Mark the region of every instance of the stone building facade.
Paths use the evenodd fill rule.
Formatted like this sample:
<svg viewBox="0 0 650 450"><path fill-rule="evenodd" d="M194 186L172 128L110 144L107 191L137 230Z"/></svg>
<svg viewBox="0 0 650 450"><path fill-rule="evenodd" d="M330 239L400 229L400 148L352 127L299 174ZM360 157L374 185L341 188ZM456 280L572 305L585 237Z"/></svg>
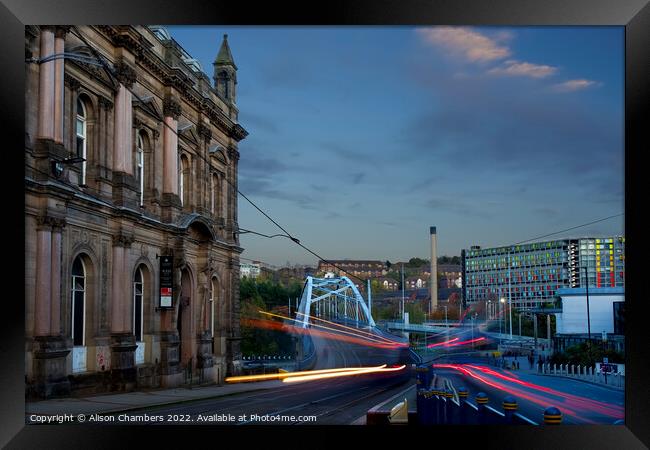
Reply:
<svg viewBox="0 0 650 450"><path fill-rule="evenodd" d="M26 63L25 208L26 396L67 395L81 388L92 392L181 385L190 381L221 382L227 374L237 374L241 365L239 319L239 248L237 216L238 142L248 134L239 123L236 102L237 70L225 35L214 63L213 81L163 27L125 26L27 26L25 37ZM168 255L173 263L171 308L160 307L160 259Z"/></svg>

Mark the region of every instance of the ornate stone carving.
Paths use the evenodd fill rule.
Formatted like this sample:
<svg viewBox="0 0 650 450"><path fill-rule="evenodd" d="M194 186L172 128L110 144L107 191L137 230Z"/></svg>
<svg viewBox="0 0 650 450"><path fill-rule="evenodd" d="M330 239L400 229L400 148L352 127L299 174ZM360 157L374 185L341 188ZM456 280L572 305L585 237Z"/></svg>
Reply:
<svg viewBox="0 0 650 450"><path fill-rule="evenodd" d="M66 226L67 222L64 218L59 218L51 216L44 215L36 217L37 224L39 228L47 228L52 227L55 231L59 231Z"/></svg>
<svg viewBox="0 0 650 450"><path fill-rule="evenodd" d="M197 132L200 136L204 138L206 142L210 142L212 135L211 129L203 123L199 122L197 126Z"/></svg>
<svg viewBox="0 0 650 450"><path fill-rule="evenodd" d="M72 91L74 91L78 90L81 85L81 84L77 79L66 73L65 75L64 73L64 81L65 85L69 87Z"/></svg>
<svg viewBox="0 0 650 450"><path fill-rule="evenodd" d="M235 124L232 128L230 134L233 138L239 141L245 138L248 134L248 133L241 125L237 124Z"/></svg>
<svg viewBox="0 0 650 450"><path fill-rule="evenodd" d="M99 103L100 107L106 110L111 110L113 107L113 102L105 97L101 96L99 98Z"/></svg>
<svg viewBox="0 0 650 450"><path fill-rule="evenodd" d="M121 60L114 67L115 75L119 82L123 84L127 88L131 88L137 79L136 71L128 64Z"/></svg>
<svg viewBox="0 0 650 450"><path fill-rule="evenodd" d="M141 129L144 125L144 123L140 120L134 116L133 119L133 127L137 129Z"/></svg>
<svg viewBox="0 0 650 450"><path fill-rule="evenodd" d="M231 160L233 159L237 161L240 159L240 154L236 148L232 146L229 146L227 152L228 152L228 156Z"/></svg>
<svg viewBox="0 0 650 450"><path fill-rule="evenodd" d="M116 246L130 247L132 243L134 240L133 236L128 236L124 234L120 233L120 234L115 235L112 237L113 245Z"/></svg>
<svg viewBox="0 0 650 450"><path fill-rule="evenodd" d="M163 102L163 113L165 117L173 117L174 119L178 119L182 112L181 106L174 98L166 97Z"/></svg>
<svg viewBox="0 0 650 450"><path fill-rule="evenodd" d="M160 136L160 132L158 130L154 130L152 131L154 140L158 140Z"/></svg>

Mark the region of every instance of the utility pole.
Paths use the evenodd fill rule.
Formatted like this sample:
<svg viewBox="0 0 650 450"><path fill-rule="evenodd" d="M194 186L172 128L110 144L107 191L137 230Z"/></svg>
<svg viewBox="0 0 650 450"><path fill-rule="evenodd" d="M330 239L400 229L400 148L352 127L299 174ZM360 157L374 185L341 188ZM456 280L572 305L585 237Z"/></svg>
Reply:
<svg viewBox="0 0 650 450"><path fill-rule="evenodd" d="M401 317L404 322L404 301L405 296L404 291L404 264L402 261L401 270L402 290L402 298L401 313Z"/></svg>
<svg viewBox="0 0 650 450"><path fill-rule="evenodd" d="M512 316L511 293L511 270L510 251L508 251L508 259L507 257L508 265L508 301L509 317L510 325L509 329L510 339L511 341L513 337L512 332Z"/></svg>
<svg viewBox="0 0 650 450"><path fill-rule="evenodd" d="M588 283L589 285L588 272L586 265L584 268L585 272L585 280L586 294L587 312L588 334L588 352L589 356L590 364L593 364L592 358L591 347L591 340L590 321L589 298Z"/></svg>

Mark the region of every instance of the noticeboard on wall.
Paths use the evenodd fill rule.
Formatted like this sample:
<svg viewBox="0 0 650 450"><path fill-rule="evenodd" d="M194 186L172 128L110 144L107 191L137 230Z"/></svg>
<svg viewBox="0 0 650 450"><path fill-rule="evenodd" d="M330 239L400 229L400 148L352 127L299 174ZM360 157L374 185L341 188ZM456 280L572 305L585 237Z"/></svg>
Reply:
<svg viewBox="0 0 650 450"><path fill-rule="evenodd" d="M159 307L162 308L173 308L173 256L160 256L160 284Z"/></svg>

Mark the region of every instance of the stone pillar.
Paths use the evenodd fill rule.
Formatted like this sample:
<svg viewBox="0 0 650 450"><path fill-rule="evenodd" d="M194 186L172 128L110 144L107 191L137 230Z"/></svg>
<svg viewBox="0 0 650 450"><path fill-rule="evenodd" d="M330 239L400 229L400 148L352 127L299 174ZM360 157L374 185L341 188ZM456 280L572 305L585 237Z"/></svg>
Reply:
<svg viewBox="0 0 650 450"><path fill-rule="evenodd" d="M113 236L113 260L112 283L111 328L111 390L131 390L135 388L137 376L135 362L135 354L136 346L135 337L127 324L128 320L125 316L125 303L128 304L128 287L126 283L127 278L125 273L126 269L125 255L134 238L120 233Z"/></svg>
<svg viewBox="0 0 650 450"><path fill-rule="evenodd" d="M51 292L52 274L51 270L52 256L51 217L42 216L37 219L38 226L36 231L37 235L36 281L35 294L34 336L47 336L50 334L51 316Z"/></svg>
<svg viewBox="0 0 650 450"><path fill-rule="evenodd" d="M53 120L54 116L55 93L54 89L55 83L55 68L56 62L53 60L40 64L39 70L39 88L38 131L38 137L45 139L54 139L54 124ZM55 51L55 34L54 27L41 27L40 51L39 55L40 59L53 55Z"/></svg>
<svg viewBox="0 0 650 450"><path fill-rule="evenodd" d="M122 297L122 329L126 332L134 333L132 316L133 312L133 284L132 273L129 260L129 254L131 242L127 241L124 248L122 258L123 265L121 273L123 294Z"/></svg>
<svg viewBox="0 0 650 450"><path fill-rule="evenodd" d="M128 64L123 61L121 61L115 65L116 78L121 83L115 97L114 114L114 134L113 157L113 170L117 172L124 172L133 175L133 164L131 156L132 150L132 95L130 90L136 80L135 70Z"/></svg>
<svg viewBox="0 0 650 450"><path fill-rule="evenodd" d="M117 172L123 172L130 173L127 164L130 160L128 152L130 148L131 127L132 121L128 120L130 115L131 105L131 94L124 85L120 85L115 98L114 119L115 126L114 131L113 162L113 170Z"/></svg>
<svg viewBox="0 0 650 450"><path fill-rule="evenodd" d="M53 133L54 141L63 144L64 128L64 58L59 58L54 61L54 100L53 105L54 109L53 113ZM64 49L65 35L67 31L64 27L57 27L55 34L54 47L54 53L59 54L64 54Z"/></svg>
<svg viewBox="0 0 650 450"><path fill-rule="evenodd" d="M124 265L124 247L120 245L119 241L114 239L113 247L112 276L112 293L111 297L112 302L111 307L111 333L121 333L127 331L123 329L122 310L123 292L122 277L122 273Z"/></svg>
<svg viewBox="0 0 650 450"><path fill-rule="evenodd" d="M178 152L177 121L181 113L181 106L177 101L170 97L164 99L163 109L164 121L165 125L163 128L163 194L174 194L178 197Z"/></svg>
<svg viewBox="0 0 650 450"><path fill-rule="evenodd" d="M70 350L67 346L67 341L61 334L60 315L61 295L60 291L61 279L61 228L66 223L62 220L48 216L42 216L37 219L36 291L35 296L34 337L32 349L33 365L33 379L28 380L27 395L47 398L59 395L68 395L70 391L70 385L66 371L66 360Z"/></svg>
<svg viewBox="0 0 650 450"><path fill-rule="evenodd" d="M61 264L62 248L62 229L65 225L64 219L58 219L53 225L51 236L51 292L50 315L50 334L55 335L61 335Z"/></svg>

